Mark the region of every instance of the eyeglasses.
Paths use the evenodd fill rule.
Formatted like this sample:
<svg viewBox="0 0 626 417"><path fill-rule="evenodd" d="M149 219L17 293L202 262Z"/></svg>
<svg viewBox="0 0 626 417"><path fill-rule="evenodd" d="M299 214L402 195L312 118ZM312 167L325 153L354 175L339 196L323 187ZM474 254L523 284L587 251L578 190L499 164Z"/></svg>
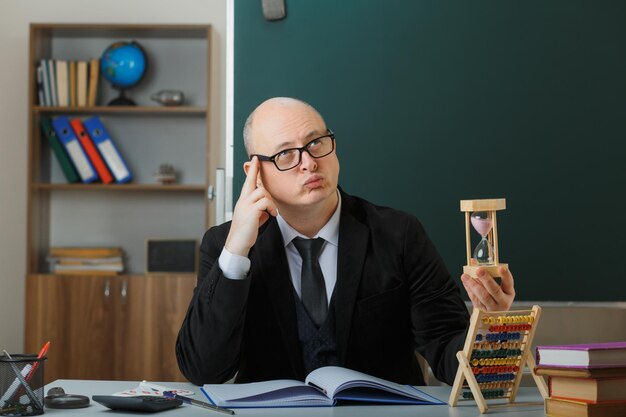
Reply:
<svg viewBox="0 0 626 417"><path fill-rule="evenodd" d="M250 160L256 155L260 161L272 161L278 170L283 171L293 169L301 163L302 153L305 151L312 157L316 159L324 157L333 152L335 147L335 134L329 129L327 129L327 134L316 138L307 143L304 147L298 148L293 148L285 149L271 156L267 156L255 154L250 155Z"/></svg>

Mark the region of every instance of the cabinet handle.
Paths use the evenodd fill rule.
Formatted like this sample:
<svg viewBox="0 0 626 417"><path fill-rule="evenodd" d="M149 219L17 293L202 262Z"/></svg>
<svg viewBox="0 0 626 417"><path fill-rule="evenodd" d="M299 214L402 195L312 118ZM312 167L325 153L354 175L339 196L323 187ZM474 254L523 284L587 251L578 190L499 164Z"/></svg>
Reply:
<svg viewBox="0 0 626 417"><path fill-rule="evenodd" d="M110 296L110 289L111 285L110 284L110 280L107 279L105 282L104 289L104 297L107 298Z"/></svg>
<svg viewBox="0 0 626 417"><path fill-rule="evenodd" d="M128 288L128 284L126 280L125 279L122 283L122 285L120 293L122 298L125 299L127 296Z"/></svg>

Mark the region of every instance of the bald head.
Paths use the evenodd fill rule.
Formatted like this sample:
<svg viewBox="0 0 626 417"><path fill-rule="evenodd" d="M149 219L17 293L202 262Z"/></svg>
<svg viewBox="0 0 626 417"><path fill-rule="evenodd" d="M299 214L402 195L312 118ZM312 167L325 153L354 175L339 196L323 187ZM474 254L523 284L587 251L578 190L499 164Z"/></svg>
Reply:
<svg viewBox="0 0 626 417"><path fill-rule="evenodd" d="M255 133L255 127L261 122L266 122L275 118L278 122L282 122L283 120L290 111L294 111L300 109L305 109L313 114L323 120L319 112L309 104L301 100L288 97L275 97L267 100L262 103L257 107L253 111L248 117L245 123L243 131L244 146L248 155L253 153Z"/></svg>

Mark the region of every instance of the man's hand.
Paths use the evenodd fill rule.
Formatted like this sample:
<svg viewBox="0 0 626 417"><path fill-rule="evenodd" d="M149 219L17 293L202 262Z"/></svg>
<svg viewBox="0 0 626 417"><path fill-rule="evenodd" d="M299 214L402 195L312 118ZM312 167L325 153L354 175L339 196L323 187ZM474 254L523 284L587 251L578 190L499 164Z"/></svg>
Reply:
<svg viewBox="0 0 626 417"><path fill-rule="evenodd" d="M474 307L489 311L508 311L515 297L515 293L513 276L507 267L500 266L499 271L501 278L500 286L482 267L477 270L478 279L476 279L467 274L462 274L461 279L465 288Z"/></svg>
<svg viewBox="0 0 626 417"><path fill-rule="evenodd" d="M246 179L243 185L240 196L235 206L230 231L225 244L226 249L230 252L242 256L248 256L249 250L255 243L258 233L258 228L268 220L270 215L275 216L279 213L276 207L268 192L262 186L258 186L258 179L260 162L255 155L250 163Z"/></svg>

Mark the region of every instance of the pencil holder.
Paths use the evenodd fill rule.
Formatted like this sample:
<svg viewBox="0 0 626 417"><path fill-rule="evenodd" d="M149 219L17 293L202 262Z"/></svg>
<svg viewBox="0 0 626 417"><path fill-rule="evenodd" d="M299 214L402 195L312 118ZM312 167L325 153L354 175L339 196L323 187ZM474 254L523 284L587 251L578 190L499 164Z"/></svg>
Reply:
<svg viewBox="0 0 626 417"><path fill-rule="evenodd" d="M15 354L8 357L5 355L0 356L0 416L30 416L39 415L44 413L44 364L46 357L38 358L34 355L21 355Z"/></svg>

